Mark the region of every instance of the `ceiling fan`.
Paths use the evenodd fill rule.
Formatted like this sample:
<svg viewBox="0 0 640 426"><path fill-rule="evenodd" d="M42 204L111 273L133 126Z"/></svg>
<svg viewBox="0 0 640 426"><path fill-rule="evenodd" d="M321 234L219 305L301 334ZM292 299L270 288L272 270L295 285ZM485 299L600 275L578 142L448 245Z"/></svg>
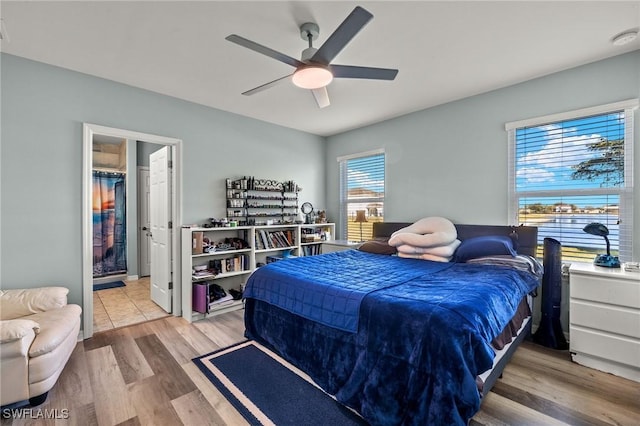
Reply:
<svg viewBox="0 0 640 426"><path fill-rule="evenodd" d="M309 47L303 50L300 61L294 58L234 34L227 36L227 40L265 55L296 68L293 73L277 79L242 93L244 95L252 95L276 85L290 78L295 85L302 88L311 90L319 107L324 108L330 104L329 98L326 86L335 78L352 78L386 80L393 80L398 73L397 69L378 68L332 64L331 62L338 54L351 40L373 17L371 13L361 7L357 6L329 37L319 49L313 47L311 42L319 36L319 26L314 23L305 23L300 26L300 37L308 41Z"/></svg>

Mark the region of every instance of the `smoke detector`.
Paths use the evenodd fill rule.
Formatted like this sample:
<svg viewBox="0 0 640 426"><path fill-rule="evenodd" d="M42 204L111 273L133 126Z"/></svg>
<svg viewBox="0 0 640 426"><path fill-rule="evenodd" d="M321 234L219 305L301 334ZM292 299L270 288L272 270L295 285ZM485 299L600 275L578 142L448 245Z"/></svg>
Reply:
<svg viewBox="0 0 640 426"><path fill-rule="evenodd" d="M9 40L8 34L6 28L4 20L1 17L0 20L0 41L4 41L8 42Z"/></svg>
<svg viewBox="0 0 640 426"><path fill-rule="evenodd" d="M618 46L622 46L627 44L633 41L637 38L638 34L638 31L634 30L630 30L632 31L626 31L615 36L612 40L613 45Z"/></svg>

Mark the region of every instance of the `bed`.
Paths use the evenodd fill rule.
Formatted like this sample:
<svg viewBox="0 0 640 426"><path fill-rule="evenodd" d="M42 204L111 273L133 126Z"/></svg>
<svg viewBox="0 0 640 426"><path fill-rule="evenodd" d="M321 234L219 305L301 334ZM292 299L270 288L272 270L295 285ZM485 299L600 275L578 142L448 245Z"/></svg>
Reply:
<svg viewBox="0 0 640 426"><path fill-rule="evenodd" d="M530 315L531 295L540 283L540 276L512 268L492 265L418 260L351 250L272 263L256 270L249 279L244 292L246 336L266 346L305 372L326 392L357 412L370 424L390 425L401 424L466 424L478 410L483 396L489 391L518 345L530 333L531 321ZM537 243L537 227L456 225L458 239L462 241L484 235L508 236L517 241L517 254L534 257ZM374 239L386 238L409 223L374 223Z"/></svg>

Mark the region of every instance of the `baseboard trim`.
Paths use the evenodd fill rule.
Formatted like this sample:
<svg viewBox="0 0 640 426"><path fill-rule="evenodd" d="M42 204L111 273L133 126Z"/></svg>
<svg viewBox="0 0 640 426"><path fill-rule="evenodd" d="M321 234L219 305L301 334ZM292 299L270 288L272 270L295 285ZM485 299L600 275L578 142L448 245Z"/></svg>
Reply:
<svg viewBox="0 0 640 426"><path fill-rule="evenodd" d="M127 280L128 278L126 274L115 274L113 275L96 278L93 279L93 284L100 284L121 280Z"/></svg>
<svg viewBox="0 0 640 426"><path fill-rule="evenodd" d="M131 276L127 276L127 281L132 281L141 279L139 277L139 275L129 275Z"/></svg>

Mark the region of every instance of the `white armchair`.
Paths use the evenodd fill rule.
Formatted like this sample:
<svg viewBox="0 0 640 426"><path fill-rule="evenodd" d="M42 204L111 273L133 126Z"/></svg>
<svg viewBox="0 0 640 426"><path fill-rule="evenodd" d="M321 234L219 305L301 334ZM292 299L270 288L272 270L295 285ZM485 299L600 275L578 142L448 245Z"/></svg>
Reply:
<svg viewBox="0 0 640 426"><path fill-rule="evenodd" d="M3 406L26 400L33 406L43 403L49 390L54 386L76 345L81 321L81 309L79 305L67 304L68 289L61 287L44 287L24 290L0 290L0 405Z"/></svg>

